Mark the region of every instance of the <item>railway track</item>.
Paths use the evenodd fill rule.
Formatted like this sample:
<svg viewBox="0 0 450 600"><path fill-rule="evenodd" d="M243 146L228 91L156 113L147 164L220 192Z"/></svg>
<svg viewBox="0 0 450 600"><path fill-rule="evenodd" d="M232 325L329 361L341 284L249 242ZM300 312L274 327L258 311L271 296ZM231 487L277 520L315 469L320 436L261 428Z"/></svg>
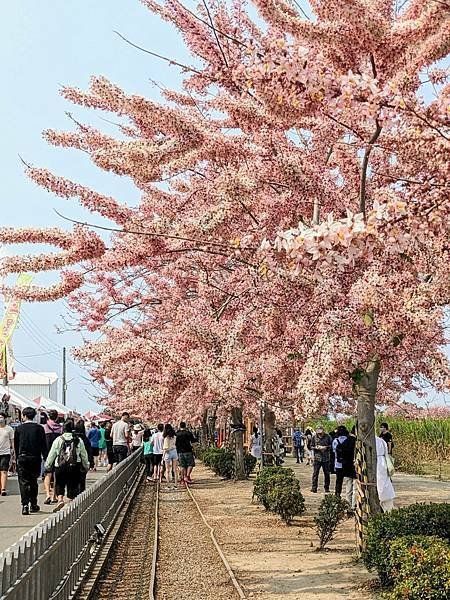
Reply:
<svg viewBox="0 0 450 600"><path fill-rule="evenodd" d="M234 574L214 536L214 532L207 522L191 490L174 490L162 485L145 482L143 475L133 494L119 516L117 525L113 528L104 543L104 548L99 556L98 563L92 570L80 593L76 596L77 600L185 600L223 600L246 600Z"/></svg>

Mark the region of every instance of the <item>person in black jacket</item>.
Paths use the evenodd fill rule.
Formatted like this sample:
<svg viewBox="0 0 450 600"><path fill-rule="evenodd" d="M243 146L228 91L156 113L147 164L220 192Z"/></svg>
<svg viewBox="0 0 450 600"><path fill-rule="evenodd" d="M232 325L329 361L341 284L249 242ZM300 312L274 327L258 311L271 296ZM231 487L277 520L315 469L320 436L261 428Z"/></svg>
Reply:
<svg viewBox="0 0 450 600"><path fill-rule="evenodd" d="M35 409L28 407L22 411L23 423L15 429L14 443L17 465L18 479L21 497L22 509L22 515L38 512L40 508L37 503L38 489L38 480L41 470L41 460L47 456L47 446L45 433L42 425L34 422L37 413Z"/></svg>
<svg viewBox="0 0 450 600"><path fill-rule="evenodd" d="M90 468L93 468L94 460L92 447L90 442L86 434L85 423L83 420L79 420L75 425L74 433L82 440L85 446L88 457ZM85 492L86 487L86 480L87 472L82 467L81 473L79 489L79 493Z"/></svg>

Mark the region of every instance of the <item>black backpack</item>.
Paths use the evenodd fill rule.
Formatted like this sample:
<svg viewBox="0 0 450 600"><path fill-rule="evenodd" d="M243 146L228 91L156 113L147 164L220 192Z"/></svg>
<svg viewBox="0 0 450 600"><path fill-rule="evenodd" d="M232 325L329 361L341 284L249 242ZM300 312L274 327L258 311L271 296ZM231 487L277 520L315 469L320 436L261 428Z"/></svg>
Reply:
<svg viewBox="0 0 450 600"><path fill-rule="evenodd" d="M349 438L347 437L342 443L338 441L335 451L336 458L337 462L343 464L348 462L352 453L351 449L348 442Z"/></svg>
<svg viewBox="0 0 450 600"><path fill-rule="evenodd" d="M58 459L58 468L65 470L70 470L78 466L77 453L77 449L79 442L79 438L74 436L69 440L63 438L63 441L59 450Z"/></svg>

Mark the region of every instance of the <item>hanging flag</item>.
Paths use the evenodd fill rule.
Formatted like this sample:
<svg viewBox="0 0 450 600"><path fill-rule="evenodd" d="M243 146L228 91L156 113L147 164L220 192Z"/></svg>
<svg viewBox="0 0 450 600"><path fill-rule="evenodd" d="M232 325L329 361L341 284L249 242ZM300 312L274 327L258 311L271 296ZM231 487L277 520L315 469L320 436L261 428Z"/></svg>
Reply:
<svg viewBox="0 0 450 600"><path fill-rule="evenodd" d="M21 300L15 298L11 298L7 301L4 315L2 320L0 323L0 344L1 360L0 375L4 378L8 378L8 371L12 367L8 363L11 354L10 343L12 335L17 325L20 312ZM16 284L17 287L30 287L33 277L31 274L21 273L18 278Z"/></svg>

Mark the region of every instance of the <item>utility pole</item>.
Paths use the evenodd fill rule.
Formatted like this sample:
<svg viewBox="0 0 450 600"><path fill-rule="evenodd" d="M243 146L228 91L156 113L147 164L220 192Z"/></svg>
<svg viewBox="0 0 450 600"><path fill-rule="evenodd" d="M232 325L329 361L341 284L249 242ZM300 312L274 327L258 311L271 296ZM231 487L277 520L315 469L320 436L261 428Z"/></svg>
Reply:
<svg viewBox="0 0 450 600"><path fill-rule="evenodd" d="M66 347L63 347L63 356L62 377L62 403L65 407L66 405L66 394L67 390L66 373Z"/></svg>

